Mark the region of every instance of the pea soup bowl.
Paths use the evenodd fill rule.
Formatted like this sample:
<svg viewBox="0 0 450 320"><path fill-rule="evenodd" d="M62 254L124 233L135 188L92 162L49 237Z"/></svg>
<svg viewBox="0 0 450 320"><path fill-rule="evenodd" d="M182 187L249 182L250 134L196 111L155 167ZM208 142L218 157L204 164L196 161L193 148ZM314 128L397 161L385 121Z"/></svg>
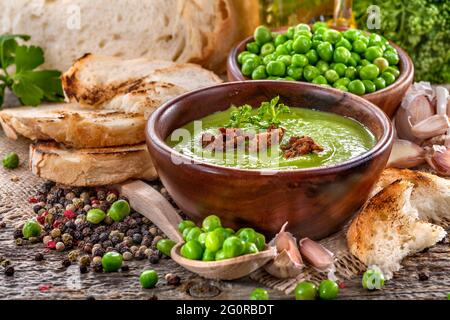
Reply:
<svg viewBox="0 0 450 320"><path fill-rule="evenodd" d="M397 50L399 58L399 68L400 74L394 83L381 90L378 90L372 93L364 94L362 97L376 105L384 111L391 119L400 105L403 97L413 81L414 71L414 66L412 61L408 54L401 48L394 43L390 42L391 45ZM230 51L227 61L227 77L229 81L240 81L251 80L250 78L243 75L239 66L238 59L238 55L245 50L247 43L254 41L254 37L250 36L239 43ZM281 32L286 31L286 28L275 29L274 32ZM345 30L345 28L338 28L339 32Z"/></svg>
<svg viewBox="0 0 450 320"><path fill-rule="evenodd" d="M270 237L277 233L283 224L288 221L288 230L298 237L322 238L338 230L365 202L373 185L378 179L388 160L393 140L393 130L387 116L376 106L363 98L338 90L301 82L260 80L226 83L193 91L175 98L158 108L149 119L146 129L147 144L161 181L177 205L192 219L197 222L209 215L216 214L221 218L224 226L233 228L252 227ZM192 159L167 145L166 140L174 130L190 122L227 109L232 105L250 104L254 108L278 95L281 102L291 107L299 107L325 111L352 118L366 127L375 137L375 145L365 153L336 165L303 169L263 170L220 166Z"/></svg>

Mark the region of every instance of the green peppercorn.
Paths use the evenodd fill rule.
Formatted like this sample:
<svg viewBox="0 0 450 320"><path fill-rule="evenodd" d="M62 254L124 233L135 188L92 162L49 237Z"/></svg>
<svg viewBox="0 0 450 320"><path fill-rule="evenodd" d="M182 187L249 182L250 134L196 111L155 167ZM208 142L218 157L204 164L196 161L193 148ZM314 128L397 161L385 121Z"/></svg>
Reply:
<svg viewBox="0 0 450 320"><path fill-rule="evenodd" d="M2 161L3 167L7 169L14 169L18 167L19 165L19 157L16 152L11 152L4 156L4 157Z"/></svg>
<svg viewBox="0 0 450 320"><path fill-rule="evenodd" d="M123 259L122 255L116 252L108 252L103 255L102 260L102 265L105 272L114 272L119 270L122 266Z"/></svg>
<svg viewBox="0 0 450 320"><path fill-rule="evenodd" d="M155 287L158 281L158 277L157 273L153 270L146 270L142 272L139 278L140 283L142 287L142 288L149 289Z"/></svg>
<svg viewBox="0 0 450 320"><path fill-rule="evenodd" d="M118 222L122 221L130 214L131 210L129 203L125 200L118 200L113 203L108 211L108 216L110 216L114 221Z"/></svg>
<svg viewBox="0 0 450 320"><path fill-rule="evenodd" d="M41 233L41 227L39 223L33 220L28 220L24 225L22 229L22 233L24 238L28 239L32 237L39 237Z"/></svg>
<svg viewBox="0 0 450 320"><path fill-rule="evenodd" d="M87 221L94 224L98 224L104 220L106 216L105 212L103 210L96 208L97 209L92 209L88 211L86 218Z"/></svg>

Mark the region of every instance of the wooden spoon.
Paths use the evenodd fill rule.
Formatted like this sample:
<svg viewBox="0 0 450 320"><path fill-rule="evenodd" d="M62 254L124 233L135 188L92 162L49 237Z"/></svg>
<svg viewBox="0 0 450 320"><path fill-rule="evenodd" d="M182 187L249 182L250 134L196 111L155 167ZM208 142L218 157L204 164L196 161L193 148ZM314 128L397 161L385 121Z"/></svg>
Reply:
<svg viewBox="0 0 450 320"><path fill-rule="evenodd" d="M162 195L147 184L141 181L134 181L117 186L121 194L128 198L130 202L130 206L149 219L171 239L178 243L172 249L171 254L171 258L180 265L188 270L208 279L233 280L243 277L261 267L276 256L276 248L266 246L266 250L253 254L248 254L234 258L218 261L204 261L192 260L182 257L180 253L181 246L185 243L177 228L181 218L172 206Z"/></svg>

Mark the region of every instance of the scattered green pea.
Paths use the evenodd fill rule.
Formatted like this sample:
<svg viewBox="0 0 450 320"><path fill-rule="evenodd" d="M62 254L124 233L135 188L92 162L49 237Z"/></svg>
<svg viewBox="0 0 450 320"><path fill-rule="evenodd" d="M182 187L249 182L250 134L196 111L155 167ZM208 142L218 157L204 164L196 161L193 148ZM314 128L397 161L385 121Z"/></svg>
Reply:
<svg viewBox="0 0 450 320"><path fill-rule="evenodd" d="M157 249L165 255L170 257L171 255L171 251L174 246L175 246L176 242L170 239L162 239L157 242Z"/></svg>
<svg viewBox="0 0 450 320"><path fill-rule="evenodd" d="M383 274L380 270L371 268L371 269L366 270L362 278L362 285L364 289L371 290L380 290L384 285L385 280Z"/></svg>
<svg viewBox="0 0 450 320"><path fill-rule="evenodd" d="M113 203L108 211L108 216L110 216L114 221L118 222L122 221L130 214L131 210L129 203L125 200L121 199L121 200L116 201Z"/></svg>
<svg viewBox="0 0 450 320"><path fill-rule="evenodd" d="M103 255L101 262L102 262L102 266L105 272L115 272L119 270L122 266L123 259L121 254L120 254L116 252L108 252Z"/></svg>
<svg viewBox="0 0 450 320"><path fill-rule="evenodd" d="M251 292L250 296L250 300L269 300L269 296L268 291L262 288L256 288Z"/></svg>
<svg viewBox="0 0 450 320"><path fill-rule="evenodd" d="M3 167L7 169L14 169L18 167L19 165L19 157L16 152L11 152L7 154L6 154L2 160Z"/></svg>
<svg viewBox="0 0 450 320"><path fill-rule="evenodd" d="M153 288L155 287L158 281L158 277L157 273L153 270L146 270L142 272L139 279L141 284L142 288L148 289Z"/></svg>
<svg viewBox="0 0 450 320"><path fill-rule="evenodd" d="M90 209L87 214L86 219L89 222L94 224L98 224L104 220L106 216L105 212L103 210L96 208L92 209Z"/></svg>
<svg viewBox="0 0 450 320"><path fill-rule="evenodd" d="M338 295L339 291L339 287L336 282L328 279L324 280L320 283L318 291L319 291L319 295L320 299L325 300L331 300L335 299Z"/></svg>
<svg viewBox="0 0 450 320"><path fill-rule="evenodd" d="M294 295L296 300L314 300L316 299L318 294L318 290L316 286L312 283L307 281L303 281L303 282L298 283L296 287L295 286Z"/></svg>

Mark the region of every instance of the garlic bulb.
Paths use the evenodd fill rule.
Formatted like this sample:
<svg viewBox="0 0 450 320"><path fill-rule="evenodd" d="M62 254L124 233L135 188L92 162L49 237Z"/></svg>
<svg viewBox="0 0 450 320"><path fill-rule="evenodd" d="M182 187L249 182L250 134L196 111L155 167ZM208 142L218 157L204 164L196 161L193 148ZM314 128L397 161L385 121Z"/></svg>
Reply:
<svg viewBox="0 0 450 320"><path fill-rule="evenodd" d="M295 239L292 234L286 231L285 230L288 223L286 222L282 227L280 231L269 244L271 246L276 247L278 253L275 258L264 266L265 270L272 275L278 278L288 278L297 276L303 270L303 261Z"/></svg>
<svg viewBox="0 0 450 320"><path fill-rule="evenodd" d="M386 167L404 168L408 168L412 167L417 166L425 162L425 151L418 145L410 141L401 139L395 139L390 156Z"/></svg>

